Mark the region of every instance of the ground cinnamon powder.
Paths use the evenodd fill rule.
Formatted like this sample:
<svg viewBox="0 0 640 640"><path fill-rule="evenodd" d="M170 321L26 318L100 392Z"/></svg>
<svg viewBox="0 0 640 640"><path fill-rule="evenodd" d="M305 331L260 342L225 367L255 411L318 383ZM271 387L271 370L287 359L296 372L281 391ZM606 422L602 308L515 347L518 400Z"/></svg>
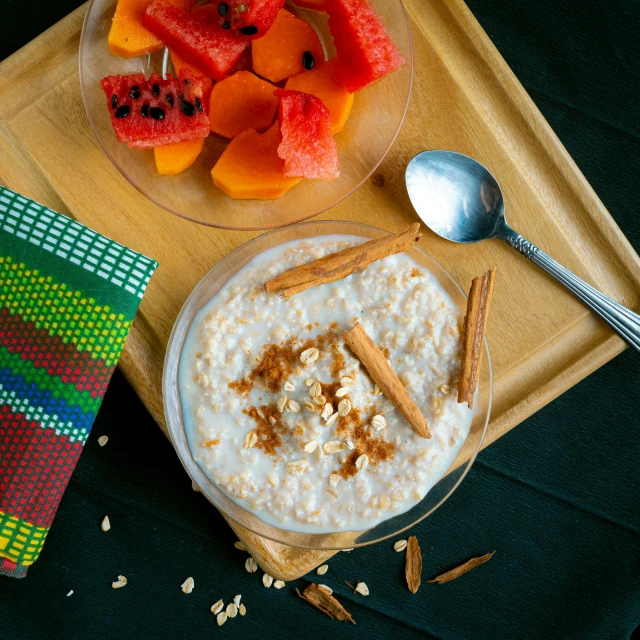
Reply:
<svg viewBox="0 0 640 640"><path fill-rule="evenodd" d="M279 422L280 414L275 404L263 405L257 408L253 406L243 410L244 413L253 419L256 423L256 427L254 430L258 439L254 447L262 450L269 455L275 455L277 450L282 445L281 434L284 430L284 426ZM269 419L270 417L276 420L274 425Z"/></svg>

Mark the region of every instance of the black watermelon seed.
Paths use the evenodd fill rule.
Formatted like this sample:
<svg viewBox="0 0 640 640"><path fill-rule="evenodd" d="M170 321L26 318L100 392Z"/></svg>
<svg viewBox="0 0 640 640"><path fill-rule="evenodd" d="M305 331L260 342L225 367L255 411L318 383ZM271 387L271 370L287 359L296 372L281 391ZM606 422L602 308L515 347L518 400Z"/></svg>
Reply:
<svg viewBox="0 0 640 640"><path fill-rule="evenodd" d="M130 111L130 107L127 105L122 105L116 110L115 115L116 118L125 118L129 115Z"/></svg>
<svg viewBox="0 0 640 640"><path fill-rule="evenodd" d="M165 113L161 108L157 107L151 107L149 111L149 112L151 116L154 120L163 120L165 116Z"/></svg>
<svg viewBox="0 0 640 640"><path fill-rule="evenodd" d="M166 97L166 101L170 106L174 106L174 99L172 95L171 94L167 94Z"/></svg>
<svg viewBox="0 0 640 640"><path fill-rule="evenodd" d="M140 98L141 92L140 93L140 88L138 85L134 85L130 88L129 95L132 99L136 99Z"/></svg>
<svg viewBox="0 0 640 640"><path fill-rule="evenodd" d="M229 29L231 26L231 24L229 20L225 20L221 25L222 29Z"/></svg>
<svg viewBox="0 0 640 640"><path fill-rule="evenodd" d="M202 104L199 98L197 98L195 99L195 103L196 109L200 112L204 111L203 110Z"/></svg>
<svg viewBox="0 0 640 640"><path fill-rule="evenodd" d="M112 109L116 109L118 105L118 98L116 94L113 94L111 98L111 105Z"/></svg>
<svg viewBox="0 0 640 640"><path fill-rule="evenodd" d="M228 13L229 8L227 3L223 2L221 2L218 6L218 11L220 16L225 17Z"/></svg>
<svg viewBox="0 0 640 640"><path fill-rule="evenodd" d="M187 78L187 79L184 80L184 84L186 85L190 85L191 84L191 80Z"/></svg>
<svg viewBox="0 0 640 640"><path fill-rule="evenodd" d="M310 51L305 51L302 56L302 64L305 69L309 70L313 69L315 63L313 55Z"/></svg>
<svg viewBox="0 0 640 640"><path fill-rule="evenodd" d="M152 86L152 93L154 97L157 97L160 93L160 88L159 84L155 83Z"/></svg>
<svg viewBox="0 0 640 640"><path fill-rule="evenodd" d="M190 117L195 115L195 108L193 104L182 99L181 98L180 107L182 112L185 116L189 116Z"/></svg>
<svg viewBox="0 0 640 640"><path fill-rule="evenodd" d="M141 116L145 118L148 117L149 113L149 109L150 109L148 104L144 104L141 109Z"/></svg>
<svg viewBox="0 0 640 640"><path fill-rule="evenodd" d="M258 29L255 25L251 25L244 27L240 28L240 32L248 36L257 34L258 33Z"/></svg>

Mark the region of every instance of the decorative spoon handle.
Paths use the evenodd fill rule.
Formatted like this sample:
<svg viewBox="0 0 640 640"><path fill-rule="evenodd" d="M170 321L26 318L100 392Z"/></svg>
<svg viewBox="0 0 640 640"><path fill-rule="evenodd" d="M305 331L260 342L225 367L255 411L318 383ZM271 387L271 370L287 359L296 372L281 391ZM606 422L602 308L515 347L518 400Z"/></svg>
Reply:
<svg viewBox="0 0 640 640"><path fill-rule="evenodd" d="M512 229L507 227L498 237L518 251L562 284L613 328L629 345L640 351L640 316L602 293L579 278L574 274Z"/></svg>

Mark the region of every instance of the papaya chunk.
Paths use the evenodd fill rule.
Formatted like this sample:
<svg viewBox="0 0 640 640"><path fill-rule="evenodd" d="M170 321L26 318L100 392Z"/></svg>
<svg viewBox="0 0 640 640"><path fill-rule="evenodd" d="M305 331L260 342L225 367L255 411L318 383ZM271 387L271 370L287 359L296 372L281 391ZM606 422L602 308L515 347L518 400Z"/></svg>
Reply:
<svg viewBox="0 0 640 640"><path fill-rule="evenodd" d="M331 119L329 111L319 98L297 91L280 89L275 92L279 99L278 122L282 138L277 150L278 156L284 160L284 175L288 177L301 177L315 179L332 179L339 176L337 146L331 132Z"/></svg>
<svg viewBox="0 0 640 640"><path fill-rule="evenodd" d="M142 25L142 16L152 0L118 0L117 6L108 38L109 49L112 54L128 58L140 56L157 51L163 46L163 42ZM193 0L166 0L170 3L185 9L189 9L193 3Z"/></svg>
<svg viewBox="0 0 640 640"><path fill-rule="evenodd" d="M335 135L342 130L349 116L354 100L354 95L346 90L341 80L341 62L335 57L309 71L304 71L288 79L285 86L285 90L295 90L315 96L323 102L331 114L331 126L332 134Z"/></svg>
<svg viewBox="0 0 640 640"><path fill-rule="evenodd" d="M278 124L274 124L268 131L261 134L252 129L241 133L230 142L211 171L214 184L234 199L277 199L299 182L299 178L288 178L284 176L284 162L279 157L277 151L281 139Z"/></svg>
<svg viewBox="0 0 640 640"><path fill-rule="evenodd" d="M305 70L302 61L303 54L309 51L315 64L324 62L324 55L321 43L314 29L307 23L286 10L281 8L275 21L267 33L261 38L252 41L252 56L254 72L272 82L276 83Z"/></svg>
<svg viewBox="0 0 640 640"><path fill-rule="evenodd" d="M154 153L157 170L162 175L175 175L180 173L192 165L201 153L206 139L199 139L180 142L159 146L154 148Z"/></svg>
<svg viewBox="0 0 640 640"><path fill-rule="evenodd" d="M273 124L278 104L278 99L274 94L276 87L265 80L259 78L254 74L248 71L239 71L233 75L217 83L214 87L211 94L209 115L212 132L227 138L233 138L240 133L249 129L254 129L258 131L265 131Z"/></svg>

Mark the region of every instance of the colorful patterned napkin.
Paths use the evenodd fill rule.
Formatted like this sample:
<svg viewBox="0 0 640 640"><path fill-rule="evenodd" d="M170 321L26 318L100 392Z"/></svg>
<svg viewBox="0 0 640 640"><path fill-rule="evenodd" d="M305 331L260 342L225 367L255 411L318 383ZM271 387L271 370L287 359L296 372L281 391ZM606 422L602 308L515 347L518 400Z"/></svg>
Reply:
<svg viewBox="0 0 640 640"><path fill-rule="evenodd" d="M61 498L84 445L146 287L158 263L106 238L66 217L0 186L0 574L24 578L29 567L38 557Z"/></svg>

